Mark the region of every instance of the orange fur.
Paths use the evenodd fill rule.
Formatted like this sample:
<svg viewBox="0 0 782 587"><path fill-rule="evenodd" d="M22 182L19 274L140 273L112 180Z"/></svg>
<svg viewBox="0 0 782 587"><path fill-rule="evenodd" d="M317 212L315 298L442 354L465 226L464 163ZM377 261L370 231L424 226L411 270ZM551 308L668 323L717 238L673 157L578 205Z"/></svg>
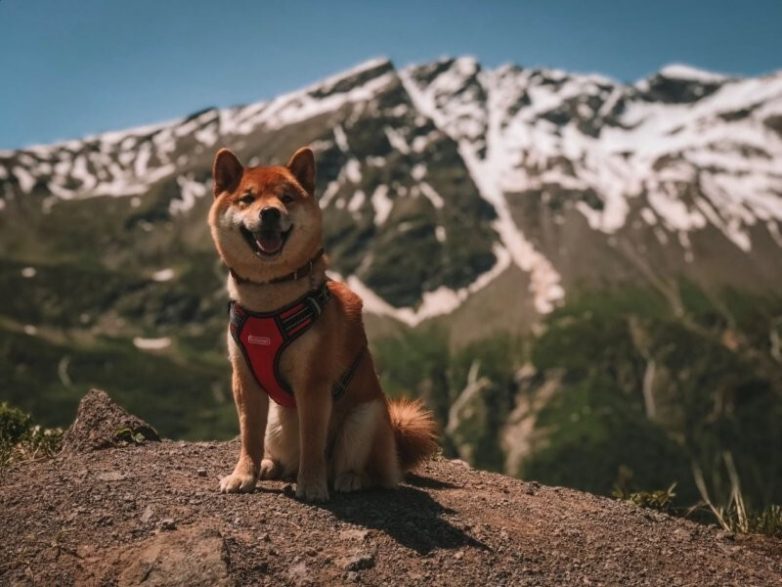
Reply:
<svg viewBox="0 0 782 587"><path fill-rule="evenodd" d="M269 479L296 476L298 496L314 501L328 500L329 486L338 491L352 491L371 486L395 487L402 473L436 451L435 423L421 403L388 403L379 383L370 353L365 351L346 392L333 402L331 388L367 344L362 320L362 300L343 283L328 281L331 298L314 324L286 348L279 361L279 372L292 389L296 399L297 409L283 408L267 400L230 334L227 342L234 372L233 385L242 441L239 458L233 473L220 480L221 492L252 491L258 478ZM322 245L322 215L314 194L315 172L313 153L307 148L298 150L286 166L244 168L234 154L224 148L217 153L213 167L215 199L208 216L214 243L225 264L248 281L264 282L290 273L310 260ZM260 285L228 277L228 292L241 306L256 312L273 311L319 287L325 280L326 261L321 257L303 279ZM281 228L287 235L280 249L270 255L252 250L245 233L260 231L264 209L276 208Z"/></svg>
<svg viewBox="0 0 782 587"><path fill-rule="evenodd" d="M407 471L415 467L437 450L437 426L431 412L425 408L421 401L404 399L389 401L388 410L396 442L400 465L403 471Z"/></svg>

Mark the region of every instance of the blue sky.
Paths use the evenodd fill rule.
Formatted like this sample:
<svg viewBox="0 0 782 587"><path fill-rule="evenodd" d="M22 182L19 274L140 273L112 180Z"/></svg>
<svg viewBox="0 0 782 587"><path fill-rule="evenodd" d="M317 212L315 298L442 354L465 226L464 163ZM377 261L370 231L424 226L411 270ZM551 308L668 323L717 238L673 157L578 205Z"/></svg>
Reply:
<svg viewBox="0 0 782 587"><path fill-rule="evenodd" d="M481 2L397 1L390 3L365 1L135 0L0 0L0 149L42 143L178 117L208 106L225 106L265 99L310 83L373 57L388 56L399 66L449 55L474 54L486 67L511 62L524 66L551 66L581 72L599 72L621 80L636 80L674 61L729 73L752 75L782 69L782 1L664 0L589 0Z"/></svg>

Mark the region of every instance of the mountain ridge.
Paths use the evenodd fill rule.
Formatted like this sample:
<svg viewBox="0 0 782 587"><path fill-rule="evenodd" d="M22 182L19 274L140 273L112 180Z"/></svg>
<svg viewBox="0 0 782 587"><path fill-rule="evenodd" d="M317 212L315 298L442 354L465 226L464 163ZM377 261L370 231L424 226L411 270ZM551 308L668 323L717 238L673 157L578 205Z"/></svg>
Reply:
<svg viewBox="0 0 782 587"><path fill-rule="evenodd" d="M368 311L412 325L451 312L513 265L526 274L535 312L546 315L565 298L568 280L550 247L534 238L537 228L519 213L519 207L551 207L551 191L565 214L554 213L553 221L567 227L580 220L563 219L572 208L609 242L631 222L643 222L663 249L674 238L686 263L695 260L691 235L712 227L747 254L755 238L770 240L782 248L782 176L776 170L782 158L782 141L773 120L782 110L782 77L778 73L760 78L727 77L673 64L629 86L604 77L506 65L486 70L474 58L462 57L398 69L387 58L374 59L296 91L269 100L230 108L209 108L173 121L89 136L85 139L0 153L0 180L4 185L2 209L10 199L36 191L49 194L41 205L98 195L140 196L162 182L176 181L177 196L170 199L169 214L184 214L208 192L210 151L225 143L241 151L259 135L267 138L284 129L343 118L349 110L355 119L381 102L388 112L386 124L364 124L386 134L376 141L357 140L338 123L330 134L309 137L322 162L321 201L328 215L358 217L370 212L378 229L401 199L427 198L430 210L413 210L430 218L417 229L446 260L448 232L439 210L454 200L452 182L436 189L427 178L430 140L452 142L447 166L461 166L473 185L466 188L471 214L482 207L483 229L471 245L483 252L468 259L467 277L421 276L422 286L407 285L403 294L371 274L370 261L350 262L337 250L335 271L366 297ZM367 180L365 171L385 165L392 150L402 155L413 182L389 176ZM727 119L722 124L699 131L698 123L712 125L717 115ZM741 141L731 140L737 128L745 130ZM246 158L251 165L262 162L259 155ZM370 235L348 235L348 241ZM463 232L464 221L453 227Z"/></svg>

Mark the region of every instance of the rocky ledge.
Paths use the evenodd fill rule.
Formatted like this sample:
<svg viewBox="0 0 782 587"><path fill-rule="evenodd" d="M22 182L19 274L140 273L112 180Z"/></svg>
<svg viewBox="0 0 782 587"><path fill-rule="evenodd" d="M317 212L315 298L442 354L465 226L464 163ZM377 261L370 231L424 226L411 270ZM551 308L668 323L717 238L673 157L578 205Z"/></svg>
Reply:
<svg viewBox="0 0 782 587"><path fill-rule="evenodd" d="M348 584L385 585L782 585L782 541L756 536L738 536L615 500L471 469L461 462L434 459L409 477L397 491L373 491L334 496L328 504L315 506L296 501L289 484L264 481L252 495L219 495L218 477L229 472L238 449L236 442L151 442L151 427L116 407L104 396L88 395L69 434L69 448L54 459L15 464L0 478L0 526L5 530L0 555L0 585L338 585ZM94 420L96 427L80 425Z"/></svg>

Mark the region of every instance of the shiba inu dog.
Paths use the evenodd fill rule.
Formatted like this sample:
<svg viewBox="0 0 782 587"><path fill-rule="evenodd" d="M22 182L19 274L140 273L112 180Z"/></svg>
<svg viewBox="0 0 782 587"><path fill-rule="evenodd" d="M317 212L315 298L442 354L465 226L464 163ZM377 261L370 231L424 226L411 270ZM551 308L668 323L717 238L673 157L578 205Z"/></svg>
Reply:
<svg viewBox="0 0 782 587"><path fill-rule="evenodd" d="M329 488L343 493L373 486L395 487L404 473L437 450L436 427L431 413L419 402L388 401L380 387L363 329L361 299L344 284L328 280L322 246L322 216L315 194L315 160L310 148L298 149L286 166L244 167L230 150L221 149L213 162L214 198L208 220L218 253L229 270L227 286L232 301L228 334L229 355L233 370L232 387L239 420L241 446L238 461L232 473L220 480L221 492L252 491L259 479L296 478L296 496L309 501L323 501L329 498Z"/></svg>

